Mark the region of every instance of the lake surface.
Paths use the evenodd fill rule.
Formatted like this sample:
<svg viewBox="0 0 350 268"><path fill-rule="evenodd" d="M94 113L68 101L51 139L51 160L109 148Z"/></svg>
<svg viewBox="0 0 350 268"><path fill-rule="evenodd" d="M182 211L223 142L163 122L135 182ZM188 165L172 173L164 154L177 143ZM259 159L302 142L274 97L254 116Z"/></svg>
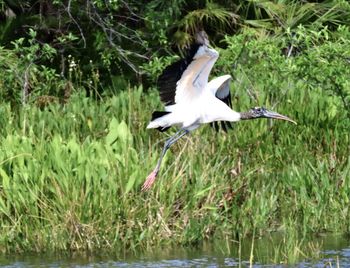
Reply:
<svg viewBox="0 0 350 268"><path fill-rule="evenodd" d="M350 267L350 238L342 236L320 236L300 241L293 239L288 240L285 236L274 235L260 239L242 241L242 243L222 241L217 241L209 243L204 243L200 246L185 248L159 248L155 250L141 253L135 252L124 252L123 254L107 255L99 253L91 255L74 254L69 256L39 255L22 255L0 256L0 267L18 268L27 267L233 267L248 267L252 262L253 267L284 267L291 265L294 267ZM251 263L251 256L254 256Z"/></svg>

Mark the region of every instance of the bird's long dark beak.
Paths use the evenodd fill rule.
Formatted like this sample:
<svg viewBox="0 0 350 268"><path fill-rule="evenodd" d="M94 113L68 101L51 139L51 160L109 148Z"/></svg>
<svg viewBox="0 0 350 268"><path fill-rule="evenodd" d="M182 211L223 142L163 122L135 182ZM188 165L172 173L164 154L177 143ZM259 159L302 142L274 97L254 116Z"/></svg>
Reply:
<svg viewBox="0 0 350 268"><path fill-rule="evenodd" d="M288 117L272 111L265 111L263 115L264 117L274 119L283 120L288 121L292 123L297 124L296 122Z"/></svg>

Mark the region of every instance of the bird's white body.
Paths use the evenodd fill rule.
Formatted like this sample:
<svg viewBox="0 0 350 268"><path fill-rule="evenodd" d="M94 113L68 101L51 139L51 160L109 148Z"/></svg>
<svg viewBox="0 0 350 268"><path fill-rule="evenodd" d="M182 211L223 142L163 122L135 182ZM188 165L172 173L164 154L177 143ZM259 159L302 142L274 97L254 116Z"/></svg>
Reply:
<svg viewBox="0 0 350 268"><path fill-rule="evenodd" d="M190 131L198 127L202 124L218 121L230 121L232 122L240 120L240 114L234 111L221 100L219 100L229 95L229 81L232 79L230 75L221 76L208 82L208 78L211 70L219 55L217 51L205 45L201 45L195 55L192 61L182 75L176 85L175 104L164 107L166 112L171 112L152 121L148 124L147 128L157 128L161 127L165 128L175 125Z"/></svg>
<svg viewBox="0 0 350 268"><path fill-rule="evenodd" d="M216 121L240 121L240 114L232 110L224 103L215 97L215 95L210 94L206 93L208 94L203 94L191 102L185 102L165 107L165 110L172 113L165 115L150 122L147 127L148 128L169 127L175 125L185 129L192 130L198 127L202 124L208 123Z"/></svg>

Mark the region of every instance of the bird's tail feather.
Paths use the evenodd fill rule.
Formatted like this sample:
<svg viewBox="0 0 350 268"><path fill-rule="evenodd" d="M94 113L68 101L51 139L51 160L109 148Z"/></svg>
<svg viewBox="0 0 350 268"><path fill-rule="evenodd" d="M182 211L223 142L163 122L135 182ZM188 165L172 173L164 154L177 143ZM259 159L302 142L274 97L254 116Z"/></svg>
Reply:
<svg viewBox="0 0 350 268"><path fill-rule="evenodd" d="M148 128L155 128L160 131L163 132L169 129L171 127L164 127L160 126L155 122L153 122L153 121L166 115L172 112L162 111L154 111L152 114L151 121L147 127Z"/></svg>

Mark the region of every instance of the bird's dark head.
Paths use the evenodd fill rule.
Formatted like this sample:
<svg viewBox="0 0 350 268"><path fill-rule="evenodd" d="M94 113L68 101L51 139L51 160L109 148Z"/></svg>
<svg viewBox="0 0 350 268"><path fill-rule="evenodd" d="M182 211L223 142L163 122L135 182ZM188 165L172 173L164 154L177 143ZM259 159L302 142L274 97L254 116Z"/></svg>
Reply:
<svg viewBox="0 0 350 268"><path fill-rule="evenodd" d="M272 111L267 110L265 107L255 107L244 113L241 113L241 119L244 120L262 118L266 118L283 120L291 122L295 124L297 124L297 123L288 117Z"/></svg>

